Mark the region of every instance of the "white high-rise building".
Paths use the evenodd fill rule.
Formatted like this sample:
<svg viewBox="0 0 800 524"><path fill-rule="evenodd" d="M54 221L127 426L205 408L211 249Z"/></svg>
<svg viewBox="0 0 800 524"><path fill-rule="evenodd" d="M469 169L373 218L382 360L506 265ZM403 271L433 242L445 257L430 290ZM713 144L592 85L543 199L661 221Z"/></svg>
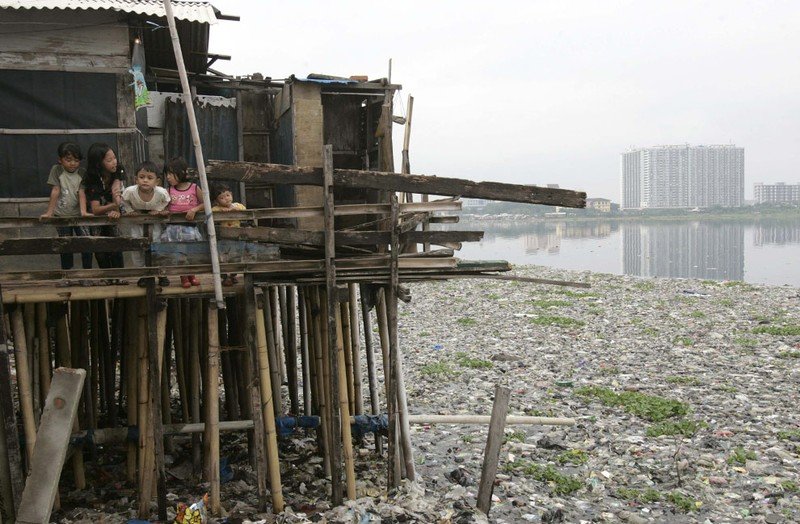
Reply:
<svg viewBox="0 0 800 524"><path fill-rule="evenodd" d="M756 183L754 186L754 196L756 204L795 204L800 203L800 184L787 184L783 182L779 182L775 184Z"/></svg>
<svg viewBox="0 0 800 524"><path fill-rule="evenodd" d="M716 206L729 207L741 207L744 202L744 148L731 145L692 146L686 144L633 149L621 155L621 209L661 208L704 208Z"/></svg>

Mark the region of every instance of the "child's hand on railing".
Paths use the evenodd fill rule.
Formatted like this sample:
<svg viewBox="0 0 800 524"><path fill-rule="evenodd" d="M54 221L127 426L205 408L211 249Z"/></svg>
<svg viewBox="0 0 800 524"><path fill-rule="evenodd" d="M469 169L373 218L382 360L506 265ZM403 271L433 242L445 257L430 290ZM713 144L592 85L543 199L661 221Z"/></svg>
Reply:
<svg viewBox="0 0 800 524"><path fill-rule="evenodd" d="M91 217L95 216L95 215L85 210L82 210L81 213L81 217L85 218L86 217Z"/></svg>
<svg viewBox="0 0 800 524"><path fill-rule="evenodd" d="M112 219L118 219L120 216L120 212L115 210L108 212L107 216Z"/></svg>
<svg viewBox="0 0 800 524"><path fill-rule="evenodd" d="M46 212L40 216L40 220L43 219L47 219L52 217L53 215L53 213L48 211L49 212Z"/></svg>
<svg viewBox="0 0 800 524"><path fill-rule="evenodd" d="M186 219L189 221L193 221L195 217L196 213L196 211L192 209L186 213Z"/></svg>

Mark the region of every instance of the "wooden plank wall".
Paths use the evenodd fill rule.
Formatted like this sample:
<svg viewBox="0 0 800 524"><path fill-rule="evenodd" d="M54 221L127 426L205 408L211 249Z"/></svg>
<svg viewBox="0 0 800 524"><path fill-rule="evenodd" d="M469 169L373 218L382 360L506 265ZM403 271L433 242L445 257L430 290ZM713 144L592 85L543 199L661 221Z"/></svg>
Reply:
<svg viewBox="0 0 800 524"><path fill-rule="evenodd" d="M0 69L45 70L105 73L122 73L130 69L128 26L121 14L109 12L57 10L22 10L2 9L0 13Z"/></svg>

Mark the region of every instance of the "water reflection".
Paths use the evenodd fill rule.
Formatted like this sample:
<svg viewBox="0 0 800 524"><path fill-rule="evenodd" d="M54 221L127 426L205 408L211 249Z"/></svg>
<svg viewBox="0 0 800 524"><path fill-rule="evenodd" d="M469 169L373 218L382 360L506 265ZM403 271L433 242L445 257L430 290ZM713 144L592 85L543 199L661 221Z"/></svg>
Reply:
<svg viewBox="0 0 800 524"><path fill-rule="evenodd" d="M742 280L744 276L744 225L740 223L718 222L674 223L625 223L622 228L623 271L626 274L647 277L671 277L728 280Z"/></svg>
<svg viewBox="0 0 800 524"><path fill-rule="evenodd" d="M800 265L793 262L800 257L800 218L754 218L749 219L727 220L712 220L564 221L519 221L465 220L447 229L485 230L484 241L477 243L466 243L458 256L469 259L504 259L515 264L538 264L567 269L627 274L645 277L669 277L726 280L745 280L759 283L800 285Z"/></svg>
<svg viewBox="0 0 800 524"><path fill-rule="evenodd" d="M796 223L779 220L765 220L757 223L754 232L753 244L756 246L792 244L800 244L800 226Z"/></svg>

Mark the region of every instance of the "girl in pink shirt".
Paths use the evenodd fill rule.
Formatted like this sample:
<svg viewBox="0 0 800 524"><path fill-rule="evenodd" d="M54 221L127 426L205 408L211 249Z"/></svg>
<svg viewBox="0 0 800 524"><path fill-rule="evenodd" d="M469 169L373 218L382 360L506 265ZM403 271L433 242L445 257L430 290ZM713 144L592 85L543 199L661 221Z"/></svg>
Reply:
<svg viewBox="0 0 800 524"><path fill-rule="evenodd" d="M170 202L168 207L169 213L186 213L186 221L193 221L197 212L203 209L203 192L196 184L188 180L188 165L183 158L178 157L169 161L165 166L164 170L166 179L169 185ZM170 224L162 235L162 242L178 242L199 241L204 240L196 224ZM180 276L182 287L187 288L201 285L195 275Z"/></svg>

